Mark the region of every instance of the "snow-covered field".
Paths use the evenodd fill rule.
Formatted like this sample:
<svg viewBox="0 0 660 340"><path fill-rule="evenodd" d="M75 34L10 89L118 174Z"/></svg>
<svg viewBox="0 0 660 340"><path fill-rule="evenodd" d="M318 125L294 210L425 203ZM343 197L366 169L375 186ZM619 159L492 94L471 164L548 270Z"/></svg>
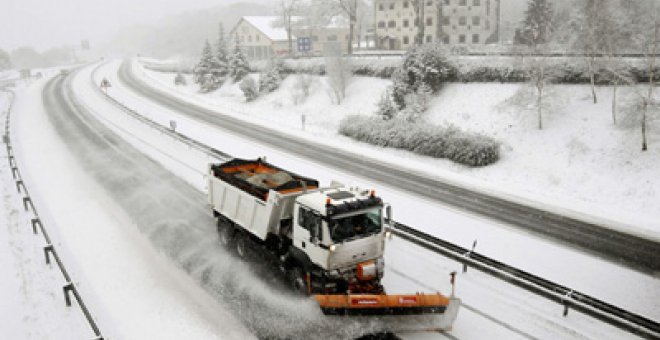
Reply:
<svg viewBox="0 0 660 340"><path fill-rule="evenodd" d="M640 131L620 117L618 126L612 125L610 116L611 88L598 87L599 103L592 105L589 85L551 85L544 130L537 131L530 87L523 84L448 84L433 101L427 117L428 121L435 124L453 124L467 130L481 132L503 142L503 157L497 164L483 168L469 168L444 160L433 159L398 150L385 150L355 142L337 134L338 123L347 114L372 114L383 91L389 84L388 80L356 76L347 89L347 99L340 105L332 105L324 77L314 77L309 98L302 98L295 75L287 77L279 89L247 104L237 84L226 83L221 89L209 94L200 94L188 76L188 86L174 86L174 74L147 70L138 65L139 72L146 81L179 97L230 113L257 123L288 130L298 135L367 154L379 154L391 162L438 178L442 178L519 201L568 214L655 238L660 238L660 183L656 179L660 162L660 118L656 118L649 126L649 151L642 153ZM632 87L619 90L620 102L632 96ZM301 131L303 114L305 118L305 131Z"/></svg>

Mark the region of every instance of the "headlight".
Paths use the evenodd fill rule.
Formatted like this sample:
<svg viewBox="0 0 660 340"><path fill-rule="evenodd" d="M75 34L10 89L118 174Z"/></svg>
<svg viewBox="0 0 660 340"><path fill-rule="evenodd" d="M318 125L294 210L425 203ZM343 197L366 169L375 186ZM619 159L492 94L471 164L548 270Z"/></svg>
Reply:
<svg viewBox="0 0 660 340"><path fill-rule="evenodd" d="M332 244L334 245L330 245L329 248L330 252L334 252L336 249L337 248L336 245Z"/></svg>
<svg viewBox="0 0 660 340"><path fill-rule="evenodd" d="M389 239L391 238L392 234L393 233L389 230L388 229L385 233L385 237Z"/></svg>

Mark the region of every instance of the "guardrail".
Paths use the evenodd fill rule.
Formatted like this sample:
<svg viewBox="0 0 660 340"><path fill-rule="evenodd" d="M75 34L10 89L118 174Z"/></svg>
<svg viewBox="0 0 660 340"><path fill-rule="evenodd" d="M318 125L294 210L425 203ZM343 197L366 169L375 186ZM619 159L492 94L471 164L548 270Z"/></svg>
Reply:
<svg viewBox="0 0 660 340"><path fill-rule="evenodd" d="M650 339L660 339L660 323L610 304L580 292L516 268L468 249L412 228L397 222L393 222L393 233L405 240L463 264L478 270L542 297L558 303L564 307L563 313L565 317L571 308L602 321L639 336ZM205 150L213 150L209 155L224 160L234 158L229 155L167 128L141 115L115 99L103 93L93 80L97 71L103 65L99 65L92 73L91 80L92 85L111 102L126 113L151 126L162 132L171 134L203 152L211 152Z"/></svg>
<svg viewBox="0 0 660 340"><path fill-rule="evenodd" d="M26 212L31 211L34 217L31 220L32 231L35 235L41 232L46 244L43 248L45 260L46 264L50 264L53 258L66 282L62 287L66 306L72 307L71 296L72 294L95 335L94 340L102 340L103 337L97 324L83 300L75 283L74 283L54 245L41 219L22 177L16 161L11 142L10 130L11 114L15 98L15 92L2 88L0 90L11 94L11 100L6 114L3 141L5 144L10 168L18 192L23 194L22 202Z"/></svg>

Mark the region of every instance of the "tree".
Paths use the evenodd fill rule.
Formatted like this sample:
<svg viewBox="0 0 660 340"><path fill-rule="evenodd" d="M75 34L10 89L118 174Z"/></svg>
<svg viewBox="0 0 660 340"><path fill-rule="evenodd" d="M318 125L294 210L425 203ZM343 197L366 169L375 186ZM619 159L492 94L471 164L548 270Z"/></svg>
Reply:
<svg viewBox="0 0 660 340"><path fill-rule="evenodd" d="M223 77L227 75L228 71L227 69L229 57L229 51L225 37L223 23L219 23L218 39L216 43L216 60L218 64L219 72L218 70L219 75Z"/></svg>
<svg viewBox="0 0 660 340"><path fill-rule="evenodd" d="M412 6L414 11L414 24L417 28L417 33L414 40L415 44L419 45L423 44L424 40L425 30L425 24L424 20L425 16L424 11L425 13L425 4L426 0L409 0Z"/></svg>
<svg viewBox="0 0 660 340"><path fill-rule="evenodd" d="M218 88L222 80L221 75L222 69L219 65L217 58L213 53L210 43L209 44L208 39L205 43L200 61L198 63L194 68L193 73L193 79L195 83L200 85L200 91L205 93L210 92Z"/></svg>
<svg viewBox="0 0 660 340"><path fill-rule="evenodd" d="M331 90L330 94L333 102L338 105L342 102L346 95L346 89L352 77L352 73L350 69L350 64L347 58L342 57L340 47L336 50L326 49L325 63L326 65L327 80Z"/></svg>
<svg viewBox="0 0 660 340"><path fill-rule="evenodd" d="M552 77L553 72L547 68L547 58L544 54L548 52L550 47L551 33L561 32L559 30L553 32L552 27L553 10L546 0L529 0L522 29L520 30L519 39L526 47L526 52L530 55L523 59L523 66L528 78L533 85L537 92L537 104L538 130L543 129L543 101L545 86Z"/></svg>
<svg viewBox="0 0 660 340"><path fill-rule="evenodd" d="M289 54L293 54L294 50L293 48L292 31L294 24L294 17L297 13L300 5L300 0L279 0L276 10L279 17L278 23L277 21L276 24L282 27L286 30L289 50Z"/></svg>
<svg viewBox="0 0 660 340"><path fill-rule="evenodd" d="M229 62L228 66L229 70L229 74L236 82L241 80L248 74L250 70L249 63L246 57L241 48L238 36L236 36L233 52L229 55Z"/></svg>
<svg viewBox="0 0 660 340"><path fill-rule="evenodd" d="M0 70L3 70L11 68L11 60L9 54L5 51L1 49L0 50Z"/></svg>
<svg viewBox="0 0 660 340"><path fill-rule="evenodd" d="M632 26L631 40L637 49L641 50L644 56L644 61L648 75L648 85L646 91L638 93L638 97L641 102L641 117L640 121L642 138L642 151L647 151L648 147L647 137L648 117L657 112L659 106L654 94L655 90L655 81L657 81L656 71L657 67L657 55L660 50L660 4L653 0L639 0L631 3L627 10L627 14Z"/></svg>
<svg viewBox="0 0 660 340"><path fill-rule="evenodd" d="M519 38L523 44L533 47L537 45L546 43L551 31L551 26L553 15L553 10L546 0L529 0L527 9L525 13L525 17Z"/></svg>
<svg viewBox="0 0 660 340"><path fill-rule="evenodd" d="M355 27L357 22L358 16L358 0L333 0L345 14L349 20L349 29L348 44L347 48L348 54L353 54L353 41L355 34Z"/></svg>

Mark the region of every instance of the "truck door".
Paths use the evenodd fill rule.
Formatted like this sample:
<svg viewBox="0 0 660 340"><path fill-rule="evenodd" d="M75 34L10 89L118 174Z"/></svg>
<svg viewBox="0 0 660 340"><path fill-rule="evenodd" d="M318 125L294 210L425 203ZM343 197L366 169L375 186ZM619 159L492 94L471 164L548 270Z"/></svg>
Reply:
<svg viewBox="0 0 660 340"><path fill-rule="evenodd" d="M327 268L327 251L320 246L323 242L322 221L322 217L318 214L307 208L300 206L298 210L297 219L295 222L294 231L294 243L296 247L304 251L309 257L312 262L319 265L323 268Z"/></svg>

